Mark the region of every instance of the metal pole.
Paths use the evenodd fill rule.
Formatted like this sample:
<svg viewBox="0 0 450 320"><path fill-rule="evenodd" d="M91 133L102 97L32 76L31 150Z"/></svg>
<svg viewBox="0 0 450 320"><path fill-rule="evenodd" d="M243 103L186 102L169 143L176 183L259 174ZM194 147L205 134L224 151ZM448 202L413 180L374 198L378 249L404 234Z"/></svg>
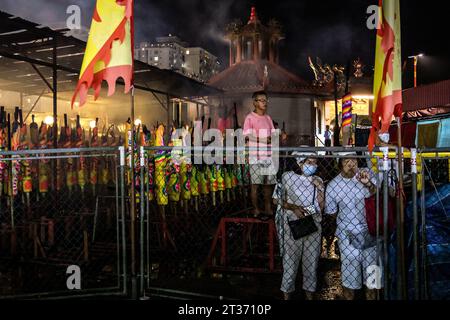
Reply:
<svg viewBox="0 0 450 320"><path fill-rule="evenodd" d="M170 141L170 137L171 133L170 130L169 132L173 118L173 105L170 104L170 96L168 95L166 95L167 111L167 124L165 132L165 135L169 138L165 141Z"/></svg>
<svg viewBox="0 0 450 320"><path fill-rule="evenodd" d="M47 90L45 89L43 89L41 93L33 104L33 106L32 106L27 114L24 119L24 123L25 123L29 116L36 106L40 99Z"/></svg>
<svg viewBox="0 0 450 320"><path fill-rule="evenodd" d="M121 200L121 209L122 231L122 237L123 263L122 267L123 273L124 288L123 290L126 295L128 290L127 266L127 249L126 244L125 211L125 149L122 145L120 148L119 146L120 154L120 166Z"/></svg>
<svg viewBox="0 0 450 320"><path fill-rule="evenodd" d="M383 255L384 285L384 300L389 300L389 283L388 278L389 274L388 257L388 232L387 228L388 224L388 179L388 171L389 167L388 158L388 148L386 147L381 148L383 152Z"/></svg>
<svg viewBox="0 0 450 320"><path fill-rule="evenodd" d="M135 193L135 167L134 163L135 145L135 127L134 123L135 119L134 100L134 88L132 85L131 90L131 141L130 164L131 178L130 207L131 225L130 229L131 245L131 264L132 286L132 292L133 298L138 298L134 296L137 294L136 287L136 243L135 224L136 216Z"/></svg>
<svg viewBox="0 0 450 320"><path fill-rule="evenodd" d="M119 194L119 177L118 170L119 166L117 164L116 158L114 158L113 161L113 166L115 174L114 175L115 188L116 208L115 215L116 213L116 234L117 256L117 263L118 287L120 288L121 269L120 260L120 249L121 245L120 240L121 240L120 235L120 212L121 208L119 204L119 199L121 199L120 195ZM120 204L123 204L122 200Z"/></svg>
<svg viewBox="0 0 450 320"><path fill-rule="evenodd" d="M54 132L53 137L53 143L55 150L57 147L57 134L58 130L57 113L57 48L56 50L57 46L56 38L54 38L53 45L53 98L53 117L54 121L53 128Z"/></svg>
<svg viewBox="0 0 450 320"><path fill-rule="evenodd" d="M422 170L421 174L422 178L421 207L421 235L420 233L421 241L421 262L422 280L423 286L421 291L422 295L421 296L421 300L428 299L428 280L426 260L427 254L427 250L426 227L426 215L425 194L426 190L425 189L425 162L422 157Z"/></svg>
<svg viewBox="0 0 450 320"><path fill-rule="evenodd" d="M9 172L9 176L8 187L10 195L10 207L11 227L13 232L15 232L14 210L14 206L13 185L13 167L14 161L10 159ZM8 137L8 151L14 151L12 147L12 132L10 115L8 112L8 123L7 127Z"/></svg>
<svg viewBox="0 0 450 320"><path fill-rule="evenodd" d="M339 129L338 110L338 94L337 90L338 90L337 82L337 78L336 71L333 71L334 75L334 89L335 109L335 125L333 139L334 137L334 142L333 146L335 146L335 147L340 145L339 138L339 133L340 129Z"/></svg>
<svg viewBox="0 0 450 320"><path fill-rule="evenodd" d="M380 207L379 203L380 197L380 179L379 174L376 174L376 186L377 184L376 193L376 257L377 265L381 265L383 263L380 263L381 258L380 249L380 221L379 217L380 211ZM381 291L377 290L377 300L380 300L380 292ZM379 159L380 158L376 158L376 162L378 167Z"/></svg>
<svg viewBox="0 0 450 320"><path fill-rule="evenodd" d="M142 145L140 148L140 296L142 297L144 294L144 236L144 201L145 197L144 182L145 159L144 152L144 148Z"/></svg>
<svg viewBox="0 0 450 320"><path fill-rule="evenodd" d="M418 56L414 56L414 87L417 87L417 68L418 60Z"/></svg>
<svg viewBox="0 0 450 320"><path fill-rule="evenodd" d="M411 149L411 163L412 185L412 197L413 219L413 251L414 273L414 297L416 301L420 299L419 277L418 244L419 239L418 236L418 221L417 198L417 163L416 158L417 154L416 149Z"/></svg>
<svg viewBox="0 0 450 320"><path fill-rule="evenodd" d="M149 177L150 173L147 171L147 173L148 180L146 184L146 189L147 195L145 199L146 199L146 230L147 228L146 237L146 258L147 278L147 289L150 285L150 249L149 245L150 241L150 192L150 181ZM152 161L152 157L151 159L149 155L147 162ZM147 170L149 168L147 163Z"/></svg>
<svg viewBox="0 0 450 320"><path fill-rule="evenodd" d="M59 147L57 142L58 136L57 101L57 94L58 90L57 85L57 42L55 37L53 40L52 60L53 70L53 78L52 76L53 84L52 88L53 90L53 124L52 128L53 132L53 146L56 150ZM52 160L52 164L53 184L53 189L55 192L55 201L57 210L59 210L58 202L59 202L57 189L58 183L58 169L57 171L58 164L58 160Z"/></svg>
<svg viewBox="0 0 450 320"><path fill-rule="evenodd" d="M398 198L399 207L397 209L397 236L398 248L397 271L398 277L397 281L398 287L398 298L401 300L407 299L406 281L405 258L404 224L404 220L403 181L403 151L402 144L401 125L401 121L400 117L397 117L398 147L398 187L399 191Z"/></svg>

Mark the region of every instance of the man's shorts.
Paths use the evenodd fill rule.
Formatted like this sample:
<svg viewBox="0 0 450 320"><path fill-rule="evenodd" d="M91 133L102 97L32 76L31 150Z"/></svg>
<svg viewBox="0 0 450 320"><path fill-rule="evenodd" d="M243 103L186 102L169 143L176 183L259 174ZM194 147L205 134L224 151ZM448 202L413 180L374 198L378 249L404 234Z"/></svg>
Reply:
<svg viewBox="0 0 450 320"><path fill-rule="evenodd" d="M272 162L269 158L268 160L258 160L256 163L250 164L250 168L251 184L264 185L271 185L276 184L276 171Z"/></svg>
<svg viewBox="0 0 450 320"><path fill-rule="evenodd" d="M369 266L377 266L377 257L376 246L364 249L358 249L352 246L348 238L340 239L338 237L338 243L340 252L342 285L346 288L355 290L363 288L362 287L364 283L365 286L369 277ZM380 281L381 285L383 284L382 278Z"/></svg>

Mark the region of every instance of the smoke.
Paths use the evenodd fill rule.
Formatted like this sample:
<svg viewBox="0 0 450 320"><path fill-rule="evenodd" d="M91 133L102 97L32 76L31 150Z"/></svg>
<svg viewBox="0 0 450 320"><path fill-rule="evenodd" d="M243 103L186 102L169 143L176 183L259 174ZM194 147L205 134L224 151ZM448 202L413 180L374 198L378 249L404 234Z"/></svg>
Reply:
<svg viewBox="0 0 450 320"><path fill-rule="evenodd" d="M341 64L342 62L340 58L347 55L351 51L352 43L352 31L350 26L342 24L333 26L319 28L318 30L313 32L307 37L303 43L303 49L301 50L300 59L297 63L306 63L307 56L311 56L313 57L319 56L323 62L330 64Z"/></svg>
<svg viewBox="0 0 450 320"><path fill-rule="evenodd" d="M168 0L153 4L152 8L156 13L158 19L151 22L152 27L142 28L145 39L151 41L157 36L166 35L169 33L176 35L191 46L198 46L202 47L218 57L221 62L225 61L227 57L227 43L224 37L225 26L237 16L232 13L239 10L243 10L247 15L250 11L250 6L246 9L241 9L245 6L245 1L231 0L225 0L218 2L203 0ZM143 6L149 6L146 2ZM158 33L153 31L161 31ZM150 20L146 17L147 21Z"/></svg>
<svg viewBox="0 0 450 320"><path fill-rule="evenodd" d="M260 0L167 0L161 1L135 0L135 40L136 44L142 41L154 41L156 37L171 34L176 35L192 46L200 46L217 56L224 66L228 58L228 45L224 38L225 26L232 21L239 18L244 24L248 21L251 6L255 4L259 18L265 23L273 17L281 22L287 38L280 45L280 63L291 71L309 79L313 78L306 61L308 56L319 56L324 63L345 65L349 59L360 57L367 66L374 63L375 33L366 28L366 10L369 5L378 2L374 0L348 0L344 1L326 0L290 1L264 2ZM64 28L68 16L66 12L68 5L78 5L81 10L82 31L74 32L74 36L84 38L87 34L96 0L1 0L1 10L40 24L56 28ZM422 5L415 7L402 3L402 21L404 52L410 54L430 50L430 45L437 51L443 51L441 38L428 36L439 29L444 30L446 22L444 10L435 10L433 6ZM441 16L431 19L424 17L423 12ZM435 23L441 23L443 26L436 27Z"/></svg>
<svg viewBox="0 0 450 320"><path fill-rule="evenodd" d="M40 24L51 25L56 25L54 24L62 25L65 20L66 8L71 4L76 4L81 1L54 1L49 6L48 1L40 0L35 1L19 0L2 0L2 6L1 10L20 17Z"/></svg>
<svg viewBox="0 0 450 320"><path fill-rule="evenodd" d="M170 33L178 36L192 46L201 46L219 58L223 66L228 57L227 43L224 38L226 25L236 19L240 19L244 24L248 20L251 6L256 5L259 17L265 23L272 18L278 18L287 32L286 45L281 48L282 64L289 60L288 66L293 69L299 69L306 66L306 59L308 55L319 55L327 62L351 49L349 36L351 29L346 25L320 27L311 35L312 28L310 24L312 18L308 18L311 13L303 1L282 2L278 5L268 6L257 1L227 0L218 1L202 0L167 0L158 2L148 1L135 1L135 40L136 44L142 41L153 41L156 37L166 35ZM78 5L81 10L81 19L82 29L70 32L73 36L86 40L96 1L74 0L2 0L2 10L37 23L60 29L66 27L66 21L69 16L66 12L68 5ZM287 17L291 12L296 12L293 19Z"/></svg>
<svg viewBox="0 0 450 320"><path fill-rule="evenodd" d="M76 5L80 8L81 20L81 30L72 30L69 34L86 41L95 2L91 1L75 0L55 0L51 1L41 0L26 1L28 0L2 0L2 6L1 10L24 19L55 29L64 29L68 27L66 22L70 15L67 12L67 8L72 5Z"/></svg>

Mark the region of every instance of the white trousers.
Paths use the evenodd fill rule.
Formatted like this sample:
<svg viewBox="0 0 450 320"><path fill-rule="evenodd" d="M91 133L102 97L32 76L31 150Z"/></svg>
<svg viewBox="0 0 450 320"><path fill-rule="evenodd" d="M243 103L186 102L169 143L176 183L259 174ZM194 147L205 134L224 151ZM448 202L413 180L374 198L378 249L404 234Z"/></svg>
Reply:
<svg viewBox="0 0 450 320"><path fill-rule="evenodd" d="M317 269L320 256L321 246L321 225L316 221L318 231L310 235L297 240L293 239L288 223L291 220L297 219L295 215L282 210L277 210L275 220L280 248L280 254L282 258L283 272L281 287L281 291L288 293L295 291L296 278L300 263L302 264L303 284L303 290L312 292L316 292L317 282Z"/></svg>

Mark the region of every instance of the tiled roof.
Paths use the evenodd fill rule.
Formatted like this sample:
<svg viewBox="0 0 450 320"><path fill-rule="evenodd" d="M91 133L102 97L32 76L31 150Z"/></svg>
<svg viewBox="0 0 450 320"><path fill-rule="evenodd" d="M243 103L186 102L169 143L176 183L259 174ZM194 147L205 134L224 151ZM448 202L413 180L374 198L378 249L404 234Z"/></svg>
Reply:
<svg viewBox="0 0 450 320"><path fill-rule="evenodd" d="M222 90L235 93L242 92L248 93L260 90L265 90L272 93L310 94L314 94L318 95L325 94L323 90L315 88L307 83L306 81L291 73L282 67L274 63L264 60L252 61L243 61L228 68L211 79L208 84ZM265 75L265 69L267 66L267 78Z"/></svg>

